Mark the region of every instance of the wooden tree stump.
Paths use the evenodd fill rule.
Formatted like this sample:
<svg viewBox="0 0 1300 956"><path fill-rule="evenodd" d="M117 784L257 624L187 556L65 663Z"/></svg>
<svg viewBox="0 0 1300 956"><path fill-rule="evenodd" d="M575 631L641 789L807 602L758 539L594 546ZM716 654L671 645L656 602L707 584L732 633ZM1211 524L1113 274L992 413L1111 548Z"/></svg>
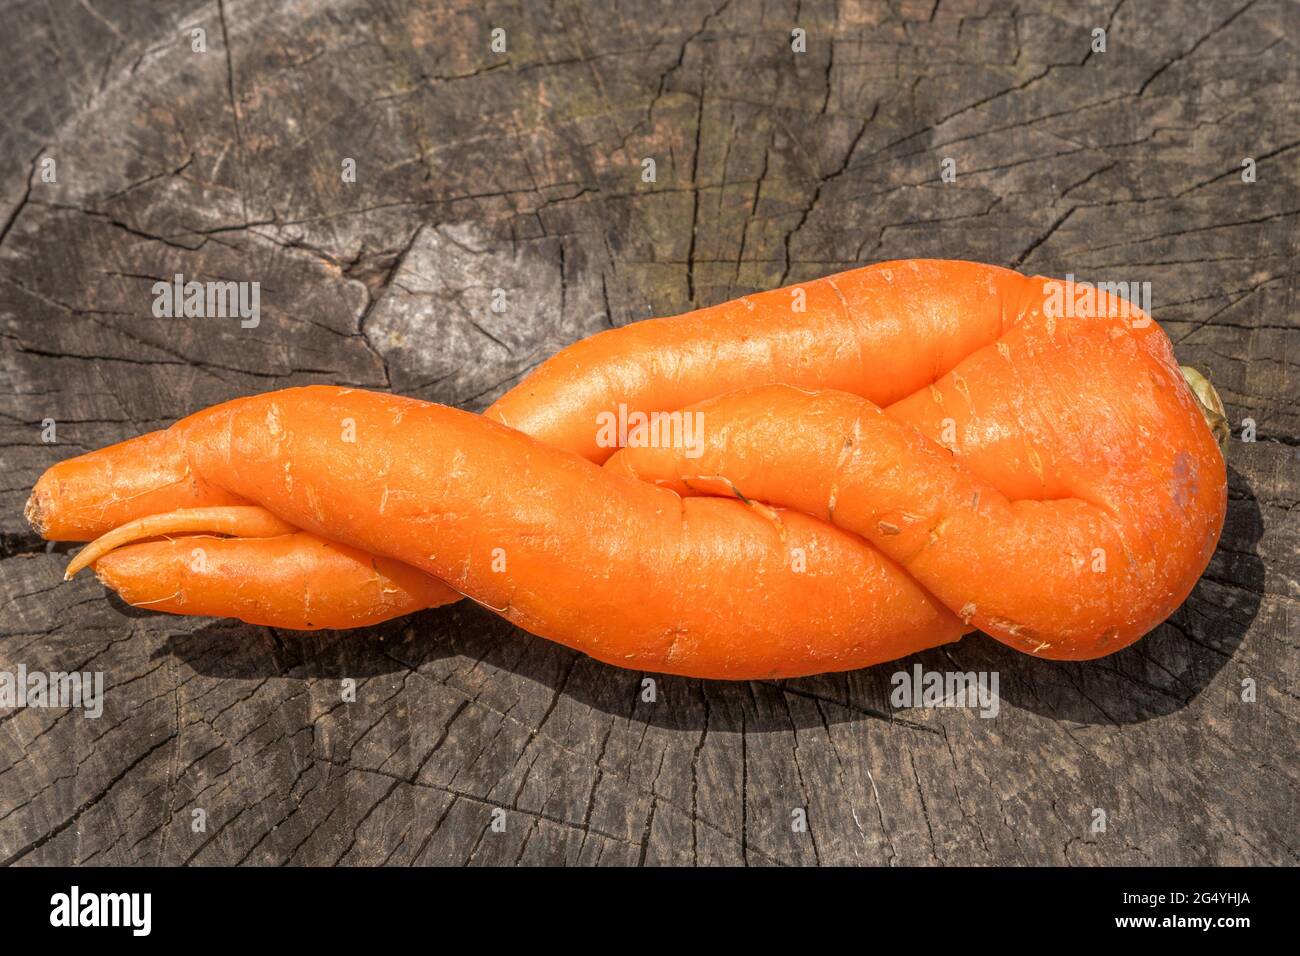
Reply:
<svg viewBox="0 0 1300 956"><path fill-rule="evenodd" d="M213 863L1294 864L1300 861L1296 763L1300 420L1296 264L1300 145L1295 8L1280 0L1217 0L1195 5L984 0L503 4L318 2L20 4L0 37L5 79L0 150L0 427L6 475L0 495L0 669L103 671L104 715L40 708L0 709L0 863ZM728 684L658 676L656 701L642 701L642 675L600 665L463 603L365 631L305 635L135 611L110 598L90 575L61 584L68 547L47 548L21 520L22 504L39 473L57 460L147 431L227 397L314 382L347 384L480 409L559 347L592 332L883 259L964 257L1046 274L1152 282L1154 310L1185 362L1209 371L1230 411L1230 506L1221 546L1188 603L1143 642L1104 660L1069 665L1028 659L980 635L890 666L811 679ZM918 663L931 670L997 670L1003 706L994 720L962 708L895 710L889 675ZM154 318L152 284L175 276L261 282L261 321Z"/></svg>

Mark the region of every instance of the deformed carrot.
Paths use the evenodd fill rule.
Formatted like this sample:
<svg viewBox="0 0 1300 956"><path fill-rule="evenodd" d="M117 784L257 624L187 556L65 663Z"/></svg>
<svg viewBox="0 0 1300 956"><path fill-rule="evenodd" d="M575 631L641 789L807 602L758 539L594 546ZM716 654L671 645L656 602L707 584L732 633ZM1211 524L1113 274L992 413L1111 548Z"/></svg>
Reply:
<svg viewBox="0 0 1300 956"><path fill-rule="evenodd" d="M37 484L28 513L48 536L91 536L159 511L255 503L294 529L403 564L450 589L410 590L411 601L435 604L462 592L530 630L619 665L707 677L787 676L862 666L955 639L975 625L1033 655L1078 659L1114 651L1159 622L1186 596L1216 544L1226 502L1224 466L1204 408L1183 380L1166 336L1145 315L1101 294L1091 313L1064 315L1052 307L1048 281L971 263L911 261L885 264L601 334L558 353L481 416L410 400L346 389L293 389L216 405L145 439L161 453L152 473L133 458L130 441L54 466ZM142 584L158 577L157 607L265 619L267 606L294 606L301 593L274 591L249 558L282 541L282 562L312 561L316 552L291 536L220 539L231 574L217 582L177 568L180 541L99 547L88 559L113 587L112 563L133 560L133 597L154 593ZM600 419L631 414L680 414L702 423L697 444L627 448L616 456ZM315 626L340 626L332 616L292 612ZM175 516L122 533L128 537L180 521Z"/></svg>

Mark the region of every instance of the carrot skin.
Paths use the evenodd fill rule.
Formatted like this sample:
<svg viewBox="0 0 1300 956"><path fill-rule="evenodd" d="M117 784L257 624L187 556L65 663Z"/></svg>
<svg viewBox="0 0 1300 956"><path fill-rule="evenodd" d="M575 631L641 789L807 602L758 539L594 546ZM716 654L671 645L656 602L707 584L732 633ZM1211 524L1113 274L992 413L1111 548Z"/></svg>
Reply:
<svg viewBox="0 0 1300 956"><path fill-rule="evenodd" d="M1037 294L1042 282L996 266L961 261L907 260L863 268L749 296L679 316L646 320L600 333L570 345L545 362L483 413L544 442L602 463L615 449L598 445L594 425L598 413L616 411L620 402L642 411L679 409L724 393L765 384L785 384L805 389L842 389L885 407L925 387L972 352L996 341Z"/></svg>
<svg viewBox="0 0 1300 956"><path fill-rule="evenodd" d="M400 562L373 555L302 532L257 539L217 538L197 534L124 546L98 559L92 567L103 584L116 591L127 604L167 613L238 618L248 623L294 630L341 629L368 626L461 598L442 582Z"/></svg>
<svg viewBox="0 0 1300 956"><path fill-rule="evenodd" d="M244 500L206 482L189 469L185 451L185 429L180 421L168 429L153 432L57 463L45 471L37 482L24 510L29 524L48 541L90 541L123 524L148 515L185 508L248 504Z"/></svg>

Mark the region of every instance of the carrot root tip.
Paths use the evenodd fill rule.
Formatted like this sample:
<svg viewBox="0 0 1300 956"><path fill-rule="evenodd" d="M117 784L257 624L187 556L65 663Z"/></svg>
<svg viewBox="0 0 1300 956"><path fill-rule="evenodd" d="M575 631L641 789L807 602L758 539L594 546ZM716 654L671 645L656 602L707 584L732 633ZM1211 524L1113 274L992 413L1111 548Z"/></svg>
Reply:
<svg viewBox="0 0 1300 956"><path fill-rule="evenodd" d="M24 509L24 518L32 529L41 537L45 537L45 530L44 509L41 502L39 492L34 490L27 500Z"/></svg>

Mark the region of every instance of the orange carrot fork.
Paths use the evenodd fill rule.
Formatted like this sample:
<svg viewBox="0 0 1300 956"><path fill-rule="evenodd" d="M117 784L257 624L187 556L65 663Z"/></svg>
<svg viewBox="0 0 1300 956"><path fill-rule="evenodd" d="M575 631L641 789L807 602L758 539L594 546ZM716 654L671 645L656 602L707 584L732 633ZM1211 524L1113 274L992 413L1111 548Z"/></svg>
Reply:
<svg viewBox="0 0 1300 956"><path fill-rule="evenodd" d="M195 507L138 518L102 535L76 555L65 572L65 580L92 564L99 578L130 604L175 613L238 617L251 623L302 630L364 626L459 599L460 595L435 578L392 559L382 558L299 531L259 506Z"/></svg>
<svg viewBox="0 0 1300 956"><path fill-rule="evenodd" d="M189 420L54 465L41 477L26 507L28 521L49 540L93 541L68 564L65 579L92 565L99 579L128 603L170 613L240 618L246 622L299 630L361 627L455 601L463 597L440 581L413 568L305 532L195 474L188 461ZM173 541L139 541L177 535L186 536ZM193 535L225 535L199 543Z"/></svg>

